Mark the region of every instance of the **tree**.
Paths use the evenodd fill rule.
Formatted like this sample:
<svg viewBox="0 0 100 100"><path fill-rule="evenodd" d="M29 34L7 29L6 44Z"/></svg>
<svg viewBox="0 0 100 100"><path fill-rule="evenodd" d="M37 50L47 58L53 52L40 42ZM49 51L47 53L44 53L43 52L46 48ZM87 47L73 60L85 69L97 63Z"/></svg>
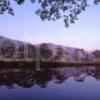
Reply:
<svg viewBox="0 0 100 100"><path fill-rule="evenodd" d="M64 53L64 49L60 47L58 47L57 50L56 56L53 58L56 60L60 60L62 57Z"/></svg>
<svg viewBox="0 0 100 100"><path fill-rule="evenodd" d="M29 44L27 45L28 49L28 58L36 58L36 47L33 45Z"/></svg>
<svg viewBox="0 0 100 100"><path fill-rule="evenodd" d="M1 53L4 59L5 58L10 58L14 57L15 49L15 44L9 41L4 41L1 48Z"/></svg>
<svg viewBox="0 0 100 100"><path fill-rule="evenodd" d="M43 58L51 58L53 53L52 54L52 49L51 51L46 43L42 43L40 46L40 53Z"/></svg>
<svg viewBox="0 0 100 100"><path fill-rule="evenodd" d="M20 44L22 45L19 45L17 58L22 59L24 59L24 45Z"/></svg>
<svg viewBox="0 0 100 100"><path fill-rule="evenodd" d="M93 54L96 58L100 58L100 50L97 50L93 52Z"/></svg>
<svg viewBox="0 0 100 100"><path fill-rule="evenodd" d="M35 13L42 19L42 21L46 20L50 20L48 21L52 20L54 21L63 17L65 23L65 27L67 27L71 24L75 23L75 20L79 19L76 17L89 6L89 2L88 1L90 0L35 0L37 1L33 0L29 0L32 2L30 3L38 2L40 9L39 7ZM14 14L13 8L12 8L10 3L12 0L0 0L0 14L4 14L5 11L9 11L7 12L10 13L11 15L15 15ZM26 1L24 0L14 0L18 5L20 5L24 3ZM94 4L96 4L96 5L100 3L100 0L94 0Z"/></svg>

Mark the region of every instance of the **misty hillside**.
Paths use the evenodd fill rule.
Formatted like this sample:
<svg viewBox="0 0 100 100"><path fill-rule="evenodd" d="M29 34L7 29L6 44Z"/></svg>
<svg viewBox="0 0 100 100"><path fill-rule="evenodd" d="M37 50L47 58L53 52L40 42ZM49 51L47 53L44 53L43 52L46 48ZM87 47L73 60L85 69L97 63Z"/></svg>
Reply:
<svg viewBox="0 0 100 100"><path fill-rule="evenodd" d="M37 53L40 52L41 56L40 58L42 59L40 60L47 61L62 61L64 62L69 61L73 61L78 59L78 58L86 60L91 58L92 57L91 54L86 51L85 50L71 47L64 46L60 45L56 45L51 43L44 43L36 45L34 45L30 43L20 41L11 39L1 36L0 37L0 60L8 61L23 60L28 60L33 61L31 60L36 60L36 56L40 56L40 55Z"/></svg>

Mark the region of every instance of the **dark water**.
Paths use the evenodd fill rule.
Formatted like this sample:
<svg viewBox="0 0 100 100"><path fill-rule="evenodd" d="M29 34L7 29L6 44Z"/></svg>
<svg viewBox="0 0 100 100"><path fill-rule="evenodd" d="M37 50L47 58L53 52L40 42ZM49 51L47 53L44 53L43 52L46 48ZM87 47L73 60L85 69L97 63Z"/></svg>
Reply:
<svg viewBox="0 0 100 100"><path fill-rule="evenodd" d="M6 69L0 69L0 100L100 100L100 66L97 67L93 66L87 67L89 66L85 66L81 67L73 67L55 68L49 68L41 69L40 71L36 71L36 70L32 68L27 69L23 68L25 69L17 68L19 69L13 68L9 69L5 68Z"/></svg>

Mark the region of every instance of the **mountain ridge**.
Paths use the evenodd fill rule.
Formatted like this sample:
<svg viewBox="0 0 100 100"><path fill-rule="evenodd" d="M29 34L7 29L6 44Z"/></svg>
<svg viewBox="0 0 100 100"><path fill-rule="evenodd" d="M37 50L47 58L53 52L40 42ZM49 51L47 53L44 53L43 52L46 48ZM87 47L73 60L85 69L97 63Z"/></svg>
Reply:
<svg viewBox="0 0 100 100"><path fill-rule="evenodd" d="M35 59L36 61L37 50L39 50L39 51L42 56L41 60L46 61L59 61L63 62L70 61L75 61L77 59L81 59L81 61L86 61L88 59L89 61L92 57L92 53L88 52L90 51L85 51L84 49L72 47L65 46L61 45L57 45L49 42L48 43L34 44L28 42L18 41L20 40L15 40L2 36L0 36L0 60L11 59L11 61L16 59L19 60L17 59L23 60L29 58L32 60Z"/></svg>

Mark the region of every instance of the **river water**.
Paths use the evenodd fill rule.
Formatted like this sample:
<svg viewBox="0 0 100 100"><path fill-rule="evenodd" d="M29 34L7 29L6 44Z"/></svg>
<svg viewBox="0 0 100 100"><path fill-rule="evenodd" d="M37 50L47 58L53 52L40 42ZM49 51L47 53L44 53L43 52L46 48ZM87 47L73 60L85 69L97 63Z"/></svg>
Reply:
<svg viewBox="0 0 100 100"><path fill-rule="evenodd" d="M51 68L47 68L41 69L38 71L34 68L4 68L0 69L0 100L100 100L100 66L88 66L72 67L68 66L70 67L63 67Z"/></svg>

